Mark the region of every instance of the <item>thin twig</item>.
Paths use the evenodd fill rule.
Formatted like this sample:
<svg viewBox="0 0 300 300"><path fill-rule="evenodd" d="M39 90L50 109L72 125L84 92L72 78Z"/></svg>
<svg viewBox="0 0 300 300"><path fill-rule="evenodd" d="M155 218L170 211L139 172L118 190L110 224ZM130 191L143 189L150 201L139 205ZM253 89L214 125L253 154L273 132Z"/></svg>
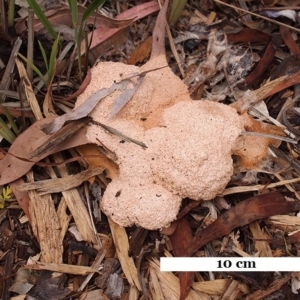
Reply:
<svg viewBox="0 0 300 300"><path fill-rule="evenodd" d="M27 57L28 61L33 62L33 55L34 49L33 51L34 45L34 13L32 9L33 8L28 8L28 38L27 53ZM33 79L33 69L27 63L27 67L26 69L29 80L30 80L31 83Z"/></svg>
<svg viewBox="0 0 300 300"><path fill-rule="evenodd" d="M92 123L96 125L100 126L106 130L107 131L113 134L118 136L123 139L129 142L135 143L136 144L144 148L147 148L147 146L146 144L142 142L129 137L125 135L121 132L117 130L116 129L101 123L94 120L91 120L91 124Z"/></svg>
<svg viewBox="0 0 300 300"><path fill-rule="evenodd" d="M268 21L275 24L286 27L297 32L300 32L300 29L294 27L286 24L269 18L243 9L218 0L213 0L213 1L222 5L224 5L237 10L244 12L244 13L252 15L257 17Z"/></svg>
<svg viewBox="0 0 300 300"><path fill-rule="evenodd" d="M299 142L297 141L287 137L276 135L263 133L257 132L241 132L241 135L256 136L264 138L270 138L279 140L291 143L296 144Z"/></svg>

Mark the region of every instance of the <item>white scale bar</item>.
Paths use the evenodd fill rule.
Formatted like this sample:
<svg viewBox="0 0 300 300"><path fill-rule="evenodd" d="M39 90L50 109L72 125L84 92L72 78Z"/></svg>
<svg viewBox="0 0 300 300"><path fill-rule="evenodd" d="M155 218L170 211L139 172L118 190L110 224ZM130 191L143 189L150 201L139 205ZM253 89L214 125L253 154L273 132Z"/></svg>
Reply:
<svg viewBox="0 0 300 300"><path fill-rule="evenodd" d="M160 271L221 271L225 272L234 271L257 271L261 272L272 271L300 271L300 257L228 257L160 257Z"/></svg>

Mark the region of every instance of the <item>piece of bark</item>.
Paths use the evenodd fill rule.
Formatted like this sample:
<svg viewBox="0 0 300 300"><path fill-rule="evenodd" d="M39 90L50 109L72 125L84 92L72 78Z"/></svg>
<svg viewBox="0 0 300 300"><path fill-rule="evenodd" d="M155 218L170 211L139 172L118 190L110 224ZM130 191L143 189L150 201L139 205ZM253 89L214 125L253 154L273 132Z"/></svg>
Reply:
<svg viewBox="0 0 300 300"><path fill-rule="evenodd" d="M285 283L289 281L292 275L291 273L288 273L274 280L268 287L264 289L260 289L252 293L247 295L245 298L245 300L253 300L262 299L267 296L280 289Z"/></svg>
<svg viewBox="0 0 300 300"><path fill-rule="evenodd" d="M69 244L69 250L70 252L75 251L80 251L84 254L85 254L94 259L96 256L98 251L94 248L86 245L85 244L73 241L70 241Z"/></svg>
<svg viewBox="0 0 300 300"><path fill-rule="evenodd" d="M13 280L11 275L12 275L14 263L14 259L15 249L10 249L12 250L9 250L5 257L4 273L4 277L6 277L6 281L5 279L3 284L2 291L2 300L9 300L10 298L10 293L9 288L11 287Z"/></svg>
<svg viewBox="0 0 300 300"><path fill-rule="evenodd" d="M115 300L120 299L123 293L124 289L124 282L123 280L118 274L114 273L110 275L109 276L107 283L107 288L105 292L105 293L110 299Z"/></svg>
<svg viewBox="0 0 300 300"><path fill-rule="evenodd" d="M36 157L38 157L52 150L64 141L69 139L77 132L92 120L88 117L86 117L79 120L73 121L70 122L49 137L45 142L40 145L30 154L29 158L32 159Z"/></svg>
<svg viewBox="0 0 300 300"><path fill-rule="evenodd" d="M105 289L107 286L107 282L110 275L116 272L120 265L119 261L115 258L108 258L104 261L103 268L101 271L101 273L95 280L95 285L101 289Z"/></svg>
<svg viewBox="0 0 300 300"><path fill-rule="evenodd" d="M270 285L274 278L274 273L270 272L230 272L230 276L231 276L235 279L243 282L249 286L250 288L254 288L255 290L261 288L265 288Z"/></svg>
<svg viewBox="0 0 300 300"><path fill-rule="evenodd" d="M144 229L145 228L137 227L133 233L132 233L129 244L130 250L130 256L138 256L144 244L146 238L148 234L148 230Z"/></svg>
<svg viewBox="0 0 300 300"><path fill-rule="evenodd" d="M42 271L40 275L37 280L36 285L29 291L28 296L30 296L30 299L39 300L55 300L64 299L72 291L65 287L64 286L68 277L64 274L54 273L47 271Z"/></svg>

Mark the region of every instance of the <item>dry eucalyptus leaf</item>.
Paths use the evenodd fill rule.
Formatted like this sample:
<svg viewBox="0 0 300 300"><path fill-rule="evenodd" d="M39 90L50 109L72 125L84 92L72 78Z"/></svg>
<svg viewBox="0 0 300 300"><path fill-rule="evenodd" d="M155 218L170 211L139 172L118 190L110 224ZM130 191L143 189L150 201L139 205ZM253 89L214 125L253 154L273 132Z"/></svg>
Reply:
<svg viewBox="0 0 300 300"><path fill-rule="evenodd" d="M104 26L110 28L121 28L129 26L133 22L133 18L127 19L120 19L116 20L100 14L95 12L88 18L87 23L91 24L97 27ZM48 19L51 25L63 25L67 26L71 28L73 27L72 18L69 7L64 6L64 7L47 11L45 15ZM26 21L27 23L27 16L21 20L15 25L16 32L20 34L27 30ZM37 17L34 20L34 30L37 32L45 27ZM78 4L78 22L80 25L81 19L86 9L86 8Z"/></svg>
<svg viewBox="0 0 300 300"><path fill-rule="evenodd" d="M36 122L30 127L16 138L5 157L0 162L0 185L6 184L15 180L26 174L35 163L51 154L67 149L88 143L84 128L81 129L73 135L71 139L68 139L59 144L52 149L44 152L41 156L30 158L36 149L48 141L51 136L45 134L40 128L44 124L49 122L49 119L43 119Z"/></svg>

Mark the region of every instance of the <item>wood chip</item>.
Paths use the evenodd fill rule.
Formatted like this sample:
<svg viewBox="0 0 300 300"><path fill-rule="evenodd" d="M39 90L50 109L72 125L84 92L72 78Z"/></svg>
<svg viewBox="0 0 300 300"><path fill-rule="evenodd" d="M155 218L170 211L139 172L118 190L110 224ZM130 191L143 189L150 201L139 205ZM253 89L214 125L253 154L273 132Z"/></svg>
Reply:
<svg viewBox="0 0 300 300"><path fill-rule="evenodd" d="M45 263L37 262L34 264L28 264L24 266L25 269L34 270L46 270L54 272L64 273L76 275L86 275L90 273L94 273L98 272L98 271L90 267L73 265L63 264L49 263Z"/></svg>
<svg viewBox="0 0 300 300"><path fill-rule="evenodd" d="M42 195L52 193L56 193L69 190L69 189L74 188L80 185L85 181L86 181L92 177L101 173L105 170L103 169L105 168L97 167L92 169L88 169L79 173L75 175L71 175L61 178L57 178L46 180L22 184L19 188L20 191L31 190L35 189Z"/></svg>
<svg viewBox="0 0 300 300"><path fill-rule="evenodd" d="M33 232L39 243L41 251L41 261L48 263L62 263L62 258L63 250L61 229L59 221L51 195L47 195L41 196L37 192L33 190L28 192L30 199L29 206L29 210L31 218L31 223ZM29 172L27 175L28 180L33 181L33 173Z"/></svg>
<svg viewBox="0 0 300 300"><path fill-rule="evenodd" d="M108 218L111 231L115 245L117 254L124 273L130 285L135 285L140 292L142 289L139 281L137 268L136 267L132 258L128 256L129 250L129 245L128 238L126 233L125 228L120 226L114 222L109 218Z"/></svg>

